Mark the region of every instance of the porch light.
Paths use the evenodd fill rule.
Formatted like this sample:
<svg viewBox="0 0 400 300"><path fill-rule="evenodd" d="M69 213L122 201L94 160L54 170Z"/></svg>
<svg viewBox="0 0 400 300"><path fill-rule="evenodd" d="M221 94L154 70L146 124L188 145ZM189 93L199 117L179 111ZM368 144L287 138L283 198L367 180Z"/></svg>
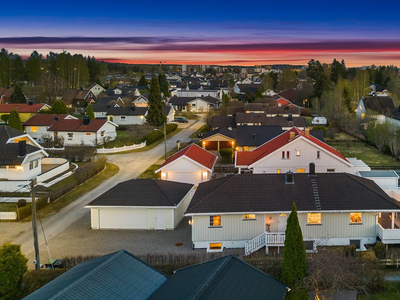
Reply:
<svg viewBox="0 0 400 300"><path fill-rule="evenodd" d="M166 178L166 173L165 172L161 172L161 177L164 181Z"/></svg>
<svg viewBox="0 0 400 300"><path fill-rule="evenodd" d="M194 223L194 218L193 218L189 220L188 223L191 227Z"/></svg>
<svg viewBox="0 0 400 300"><path fill-rule="evenodd" d="M207 143L205 141L202 142L203 146Z"/></svg>
<svg viewBox="0 0 400 300"><path fill-rule="evenodd" d="M17 170L23 170L23 166L17 166Z"/></svg>
<svg viewBox="0 0 400 300"><path fill-rule="evenodd" d="M207 171L203 172L203 178L204 180L207 176Z"/></svg>

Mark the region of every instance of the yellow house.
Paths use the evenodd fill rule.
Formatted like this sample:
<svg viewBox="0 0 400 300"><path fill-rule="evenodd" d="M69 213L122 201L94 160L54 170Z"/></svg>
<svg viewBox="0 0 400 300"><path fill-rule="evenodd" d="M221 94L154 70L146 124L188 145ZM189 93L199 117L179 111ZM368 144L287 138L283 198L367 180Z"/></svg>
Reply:
<svg viewBox="0 0 400 300"><path fill-rule="evenodd" d="M6 114L10 114L11 110L14 109L18 112L22 123L26 121L34 115L36 115L39 111L43 110L47 110L51 108L49 105L41 103L40 104L28 103L29 104L21 103L16 103L12 104L0 104L0 117Z"/></svg>

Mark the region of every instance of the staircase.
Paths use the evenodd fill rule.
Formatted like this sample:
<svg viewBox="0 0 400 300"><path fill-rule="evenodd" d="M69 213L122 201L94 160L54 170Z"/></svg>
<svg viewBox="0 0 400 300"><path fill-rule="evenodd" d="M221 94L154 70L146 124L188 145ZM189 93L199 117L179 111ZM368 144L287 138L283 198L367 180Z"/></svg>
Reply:
<svg viewBox="0 0 400 300"><path fill-rule="evenodd" d="M269 233L271 232L265 232L251 240L246 242L245 245L245 256L249 255L262 248L265 246L282 246L284 245L285 237L285 233L283 232Z"/></svg>

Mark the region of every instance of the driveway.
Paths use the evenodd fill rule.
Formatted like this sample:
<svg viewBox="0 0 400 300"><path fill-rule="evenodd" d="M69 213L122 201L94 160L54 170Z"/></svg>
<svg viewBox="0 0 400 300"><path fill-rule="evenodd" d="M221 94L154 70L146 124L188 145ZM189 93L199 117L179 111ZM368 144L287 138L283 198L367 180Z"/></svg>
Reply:
<svg viewBox="0 0 400 300"><path fill-rule="evenodd" d="M109 253L111 248L117 250L123 249L138 251L150 250L153 243L161 250L171 251L176 248L172 245L175 241L183 243L186 249L189 240L178 237L182 234L179 230L162 232L166 234L167 240L174 242L165 248L159 241L164 240L157 236L158 232L146 231L90 230L90 210L84 208L86 204L102 194L120 182L135 178L161 158L164 154L164 142L148 151L111 155L107 156L108 160L120 167L120 172L88 193L82 196L56 214L48 217L42 221L44 230L49 246L52 257L60 257L68 255L82 255L86 253L93 255ZM34 255L33 236L30 225L23 223L2 223L0 225L0 232L7 230L5 237L0 236L0 244L6 241L21 245L22 252L30 259L28 266L32 267L31 261ZM176 140L186 142L190 141L190 135L206 123L201 120L191 121L186 124L178 124L183 130L167 140L167 151L172 150L176 145ZM38 220L39 246L44 255L47 251L40 223ZM41 262L47 261L49 254L42 256ZM95 247L97 239L99 247ZM152 242L151 237L156 236ZM135 234L140 236L135 238ZM173 237L176 233L177 237Z"/></svg>

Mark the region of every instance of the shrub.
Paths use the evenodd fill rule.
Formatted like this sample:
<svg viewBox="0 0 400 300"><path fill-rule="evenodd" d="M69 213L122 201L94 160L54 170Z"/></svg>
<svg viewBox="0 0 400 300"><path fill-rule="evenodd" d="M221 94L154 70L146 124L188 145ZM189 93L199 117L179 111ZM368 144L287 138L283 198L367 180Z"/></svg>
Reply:
<svg viewBox="0 0 400 300"><path fill-rule="evenodd" d="M356 249L357 249L356 245L352 244L348 244L350 245L345 246L344 253L345 257L347 257L352 256L350 257L355 257L356 253Z"/></svg>
<svg viewBox="0 0 400 300"><path fill-rule="evenodd" d="M315 126L311 129L314 130L321 130L325 136L326 128L325 126Z"/></svg>
<svg viewBox="0 0 400 300"><path fill-rule="evenodd" d="M161 131L159 131L164 129L159 128L161 129L159 130L155 130L153 131L144 137L141 141L141 142L146 141L146 145L149 145L162 138L164 138L164 133ZM173 131L177 129L178 125L176 124L167 124L166 127L166 133L168 134Z"/></svg>
<svg viewBox="0 0 400 300"><path fill-rule="evenodd" d="M77 183L75 182L69 182L51 191L49 195L51 199L51 201L54 201L59 198L73 189L77 186Z"/></svg>
<svg viewBox="0 0 400 300"><path fill-rule="evenodd" d="M27 203L26 199L19 199L17 202L17 204L18 208L23 207L27 205Z"/></svg>
<svg viewBox="0 0 400 300"><path fill-rule="evenodd" d="M386 245L381 242L377 242L374 247L373 249L374 249L375 254L378 259L384 259L386 256Z"/></svg>
<svg viewBox="0 0 400 300"><path fill-rule="evenodd" d="M224 148L222 150L221 148L219 152L222 158L222 163L232 163L233 148Z"/></svg>
<svg viewBox="0 0 400 300"><path fill-rule="evenodd" d="M28 205L27 203L27 205L23 207L18 209L19 215L19 217L21 220L30 216L32 212L32 207L30 202Z"/></svg>
<svg viewBox="0 0 400 300"><path fill-rule="evenodd" d="M96 160L85 164L78 168L75 172L73 176L76 181L78 185L84 182L99 172L104 169L106 161L106 157L101 157Z"/></svg>

